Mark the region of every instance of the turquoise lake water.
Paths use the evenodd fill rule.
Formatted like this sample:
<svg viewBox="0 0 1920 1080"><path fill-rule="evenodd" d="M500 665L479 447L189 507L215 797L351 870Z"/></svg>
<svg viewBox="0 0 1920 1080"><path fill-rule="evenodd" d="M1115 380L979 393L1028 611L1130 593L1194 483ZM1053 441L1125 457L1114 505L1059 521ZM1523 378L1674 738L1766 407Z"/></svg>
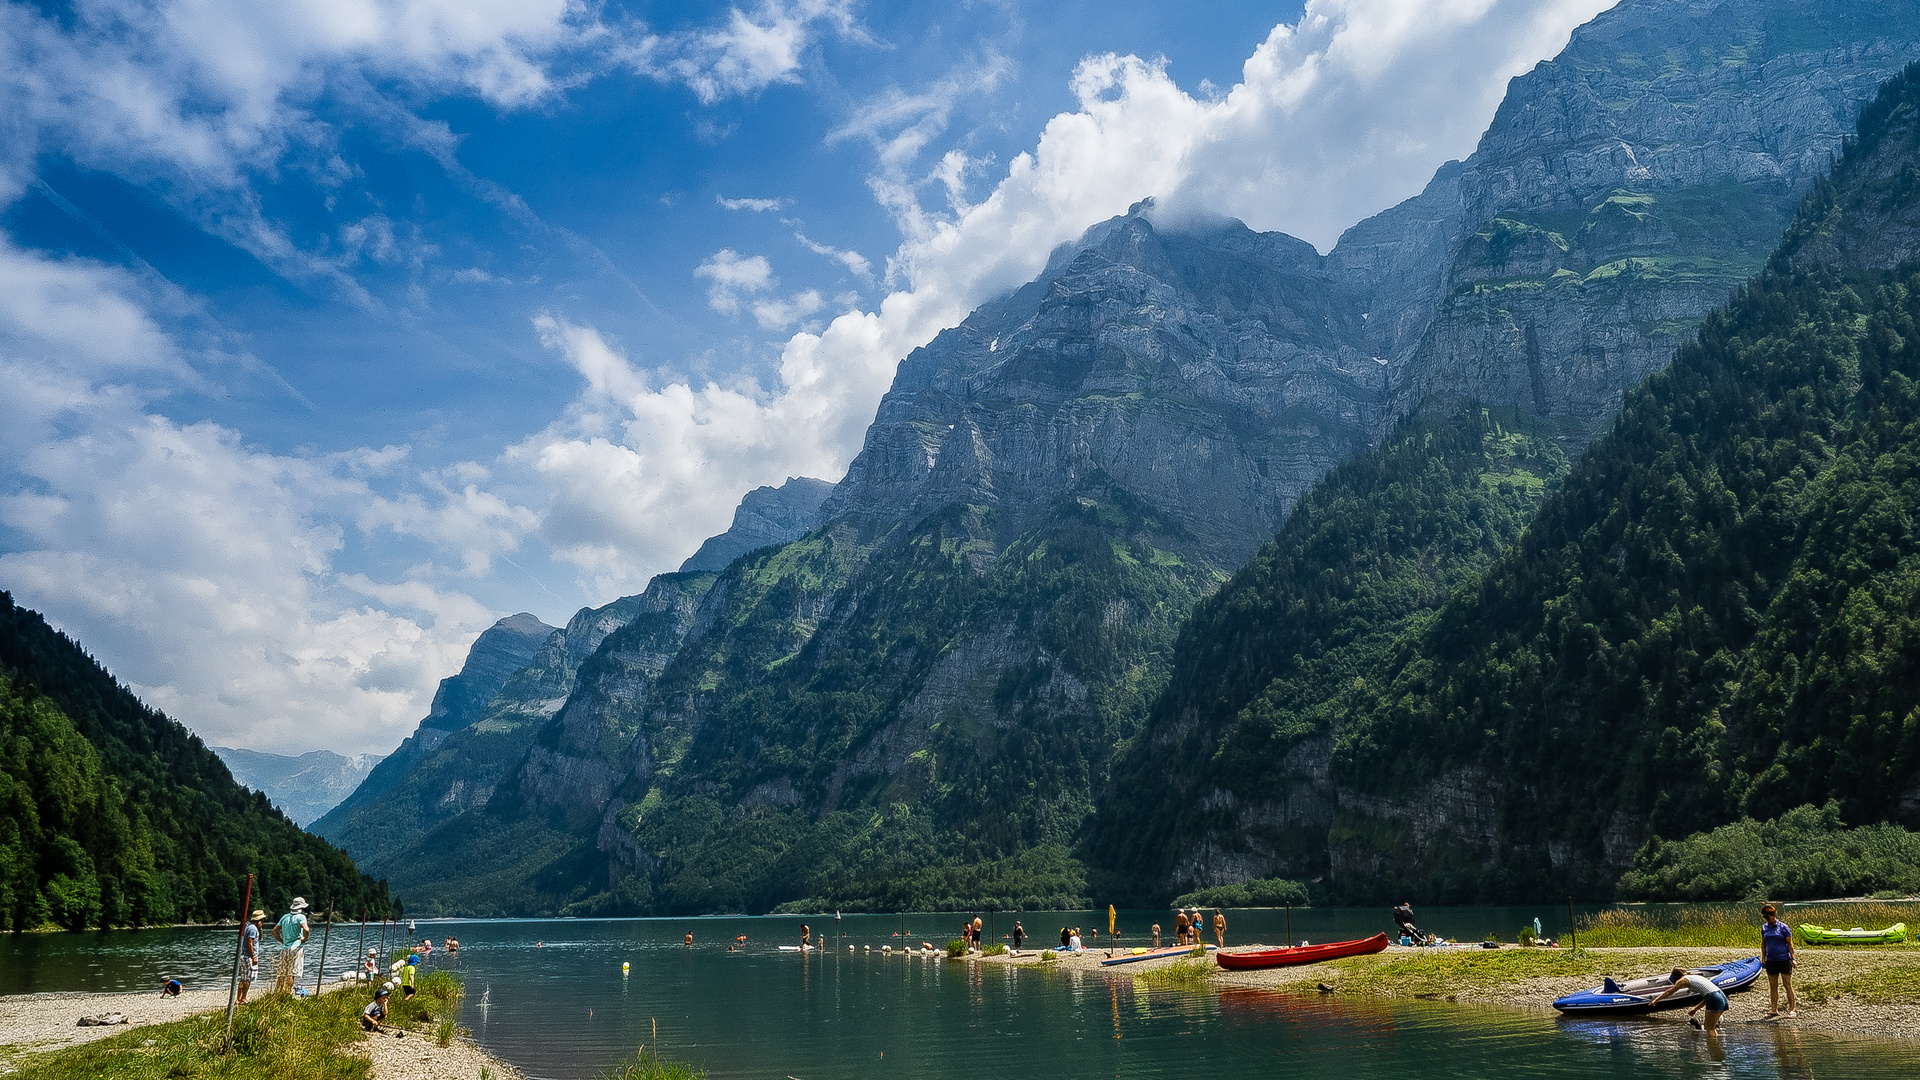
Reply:
<svg viewBox="0 0 1920 1080"><path fill-rule="evenodd" d="M468 985L462 1020L480 1043L537 1078L593 1078L649 1042L656 1022L663 1056L695 1062L716 1078L996 1077L1069 1080L1085 1077L1326 1077L1347 1080L1428 1077L1920 1077L1920 1044L1827 1037L1785 1026L1731 1023L1716 1042L1671 1018L1572 1022L1541 1012L1422 1002L1370 1002L1236 990L1160 989L1098 974L1026 971L879 954L903 925L898 915L843 918L720 917L680 920L421 921L420 933L438 942L451 930L464 944L457 961L437 951L432 964L460 970ZM165 971L199 987L224 983L234 932L184 929L81 935L28 935L0 941L0 993L148 988ZM1512 932L1537 917L1548 934L1561 933L1567 914L1544 908L1419 909L1422 926L1463 939ZM1384 911L1317 909L1292 913L1293 939L1335 940L1383 930ZM1285 911L1230 911L1229 943L1286 940ZM958 930L958 915L906 917L908 941L942 943ZM1093 912L1020 915L1042 946L1066 923L1092 928ZM776 949L797 939L802 921L829 935L830 950L803 955ZM1170 928L1169 913L1121 913L1122 944L1134 943L1154 918ZM328 970L350 965L358 927L333 938ZM1761 1011L1750 995L1736 998L1732 1020ZM993 918L996 937L1013 925L1004 913ZM730 954L725 945L741 933L749 942Z"/></svg>

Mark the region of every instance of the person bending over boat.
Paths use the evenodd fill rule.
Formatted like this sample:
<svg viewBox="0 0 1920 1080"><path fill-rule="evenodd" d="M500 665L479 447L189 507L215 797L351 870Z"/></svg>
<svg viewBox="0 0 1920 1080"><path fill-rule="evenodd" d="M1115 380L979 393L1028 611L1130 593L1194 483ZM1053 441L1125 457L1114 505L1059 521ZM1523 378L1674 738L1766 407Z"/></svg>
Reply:
<svg viewBox="0 0 1920 1080"><path fill-rule="evenodd" d="M1653 1005L1682 990L1689 988L1700 995L1701 1000L1688 1010L1689 1023L1696 1027L1702 1027L1701 1022L1692 1015L1704 1008L1705 1012L1704 1030L1710 1033L1716 1033L1720 1017L1730 1007L1726 993L1705 976L1689 973L1677 967L1671 973L1671 983L1661 994L1653 999Z"/></svg>
<svg viewBox="0 0 1920 1080"><path fill-rule="evenodd" d="M1761 908L1764 922L1761 931L1763 950L1763 968L1768 975L1771 1000L1770 1009L1765 1018L1771 1019L1779 1015L1781 982L1786 986L1787 1018L1797 1018L1797 1001L1792 982L1792 974L1796 960L1792 929L1778 917L1776 905L1768 903Z"/></svg>

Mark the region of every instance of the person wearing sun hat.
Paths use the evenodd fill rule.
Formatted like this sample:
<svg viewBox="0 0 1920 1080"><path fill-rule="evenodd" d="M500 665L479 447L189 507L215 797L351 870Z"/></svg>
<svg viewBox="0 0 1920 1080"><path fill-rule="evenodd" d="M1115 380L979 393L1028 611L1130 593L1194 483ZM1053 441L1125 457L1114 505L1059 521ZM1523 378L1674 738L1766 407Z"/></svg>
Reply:
<svg viewBox="0 0 1920 1080"><path fill-rule="evenodd" d="M266 911L259 909L251 911L250 921L243 930L242 953L243 968L237 983L237 1003L245 1005L252 980L256 979L258 974L261 927L266 917Z"/></svg>
<svg viewBox="0 0 1920 1080"><path fill-rule="evenodd" d="M295 984L303 979L304 967L304 945L310 933L307 917L304 913L309 906L303 897L295 896L290 904L288 913L277 922L272 931L275 938L282 946L276 978L275 993L291 993Z"/></svg>

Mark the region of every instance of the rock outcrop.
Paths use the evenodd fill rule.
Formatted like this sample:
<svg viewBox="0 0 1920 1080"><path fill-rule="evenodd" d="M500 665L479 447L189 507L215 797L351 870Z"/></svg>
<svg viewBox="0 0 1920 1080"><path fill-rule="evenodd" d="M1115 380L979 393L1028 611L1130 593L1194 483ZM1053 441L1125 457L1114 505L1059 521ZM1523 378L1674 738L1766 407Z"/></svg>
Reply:
<svg viewBox="0 0 1920 1080"><path fill-rule="evenodd" d="M835 485L823 480L801 477L789 479L779 487L764 486L748 492L743 498L727 531L707 539L696 552L681 564L679 572L720 571L738 557L758 548L797 539L821 524L820 508Z"/></svg>

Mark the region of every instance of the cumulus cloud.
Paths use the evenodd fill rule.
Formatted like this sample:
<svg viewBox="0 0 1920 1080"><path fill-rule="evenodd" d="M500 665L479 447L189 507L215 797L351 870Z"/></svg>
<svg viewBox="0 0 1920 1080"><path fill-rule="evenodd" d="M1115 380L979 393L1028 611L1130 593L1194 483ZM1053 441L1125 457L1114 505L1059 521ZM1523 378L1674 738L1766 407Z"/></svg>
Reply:
<svg viewBox="0 0 1920 1080"><path fill-rule="evenodd" d="M730 96L753 94L774 84L796 82L804 53L822 27L857 41L866 39L853 15L851 0L766 0L750 14L734 6L723 26L648 36L625 51L625 59L635 70L661 80L685 83L700 101L710 104Z"/></svg>
<svg viewBox="0 0 1920 1080"><path fill-rule="evenodd" d="M1176 85L1161 63L1113 54L1086 58L1070 80L1079 107L1051 118L1031 150L1017 154L979 199L968 193L990 164L953 150L921 165L963 95L999 76L998 60L953 73L922 92L890 91L855 111L831 138L866 140L877 155L870 186L905 238L888 262L888 280L898 286L871 311L850 311L786 341L773 383L729 386L636 374L593 330L547 316L541 336L585 373L618 367L619 379L596 376L570 415L512 451L554 485L554 507L542 528L562 557L582 568L598 596L634 590L724 525L738 493L791 475L840 476L852 458L900 359L980 304L1034 277L1053 249L1144 198L1239 216L1258 229L1283 229L1327 247L1347 225L1416 192L1442 161L1469 152L1510 79L1559 50L1574 26L1612 5L1610 0L1310 0L1296 23L1277 26L1244 65L1242 81L1223 93L1196 97ZM724 271L763 291L773 280L728 251L710 261L717 298ZM929 210L921 193L931 187L941 204ZM737 311L744 283L724 295Z"/></svg>
<svg viewBox="0 0 1920 1080"><path fill-rule="evenodd" d="M775 284L769 260L759 255L744 257L730 249L722 249L695 267L694 276L710 280L708 300L711 309L722 314L733 315L739 310L741 295L764 291Z"/></svg>
<svg viewBox="0 0 1920 1080"><path fill-rule="evenodd" d="M482 490L488 475L477 466L451 467L414 478L399 475L409 455L404 447L367 448L309 457L269 453L216 423L179 423L151 411L152 399L188 383L195 356L163 332L146 310L151 299L128 273L79 259L53 260L0 243L0 522L9 540L0 560L0 583L22 603L45 610L146 698L210 740L292 753L320 747L384 752L425 712L438 679L457 669L473 639L495 617L472 598L432 579L486 572L491 558L514 549L537 523L533 514ZM448 567L417 567L404 582L379 582L335 566L349 541L375 533L416 539Z"/></svg>

